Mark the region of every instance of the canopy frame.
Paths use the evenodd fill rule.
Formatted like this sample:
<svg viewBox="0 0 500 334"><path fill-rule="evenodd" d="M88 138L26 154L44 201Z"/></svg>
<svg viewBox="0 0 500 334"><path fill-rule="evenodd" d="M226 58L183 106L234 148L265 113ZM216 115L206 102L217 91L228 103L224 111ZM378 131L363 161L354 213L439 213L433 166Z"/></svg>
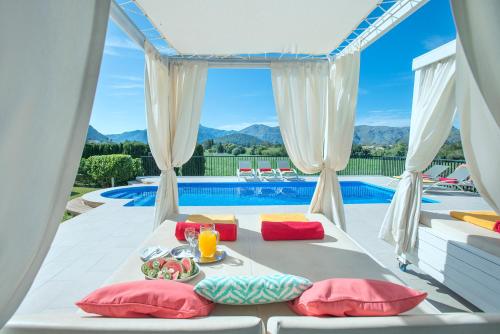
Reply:
<svg viewBox="0 0 500 334"><path fill-rule="evenodd" d="M370 45L428 2L430 0L381 0L379 4L346 38L337 48L326 55L284 54L242 55L220 56L165 54L161 56L173 60L206 60L211 68L269 68L271 62L292 61L327 61L344 53L354 48L361 51ZM117 25L139 46L143 49L145 41L152 43L160 54L162 50L173 51L167 47L160 47L154 43L159 40L165 42L165 38L158 31L144 13L135 4L134 0L126 1L119 4L113 0L111 6L110 16ZM141 30L127 13L145 16L151 27ZM132 3L136 9L127 8ZM383 12L378 17L375 13ZM152 31L155 37L149 36Z"/></svg>

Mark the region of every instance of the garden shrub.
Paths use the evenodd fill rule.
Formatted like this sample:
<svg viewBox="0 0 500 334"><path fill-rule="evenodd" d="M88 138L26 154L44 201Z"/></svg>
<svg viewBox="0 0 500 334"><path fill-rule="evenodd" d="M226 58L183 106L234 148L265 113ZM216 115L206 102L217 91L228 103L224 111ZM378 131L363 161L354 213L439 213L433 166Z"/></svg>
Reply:
<svg viewBox="0 0 500 334"><path fill-rule="evenodd" d="M135 178L143 173L140 159L133 159L130 155L118 154L107 155L91 156L86 159L84 169L89 178L98 185L102 187L111 186L111 178L115 179L115 185L126 184L126 182Z"/></svg>
<svg viewBox="0 0 500 334"><path fill-rule="evenodd" d="M204 149L201 144L197 144L194 151L192 156L182 167L182 176L205 176L205 166ZM176 174L179 175L178 171L176 171Z"/></svg>

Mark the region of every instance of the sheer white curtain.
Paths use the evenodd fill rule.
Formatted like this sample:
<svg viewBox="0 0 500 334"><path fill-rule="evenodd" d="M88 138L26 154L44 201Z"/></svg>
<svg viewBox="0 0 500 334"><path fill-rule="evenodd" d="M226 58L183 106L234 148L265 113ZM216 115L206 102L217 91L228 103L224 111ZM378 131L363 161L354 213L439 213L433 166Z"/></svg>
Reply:
<svg viewBox="0 0 500 334"><path fill-rule="evenodd" d="M305 173L310 174L321 172L310 207L311 212L322 213L345 231L345 220L341 194L336 172L343 169L347 164L351 149L359 73L359 52L354 52L337 59L333 62L276 62L271 64L274 96L282 136L288 153L295 166Z"/></svg>
<svg viewBox="0 0 500 334"><path fill-rule="evenodd" d="M380 232L379 237L395 245L396 254L404 256L412 250L416 241L422 196L422 171L430 164L448 136L451 129L456 109L455 102L455 57L452 56L417 70L415 74L409 143L405 169L394 196L384 219Z"/></svg>
<svg viewBox="0 0 500 334"><path fill-rule="evenodd" d="M481 195L496 212L500 214L500 174L498 170L500 165L500 68L497 63L500 58L500 45L497 41L500 33L500 21L498 17L500 10L500 1L494 0L487 0L471 2L453 0L452 6L459 37L457 44L457 106L461 116L461 136L464 153L474 183Z"/></svg>
<svg viewBox="0 0 500 334"><path fill-rule="evenodd" d="M319 180L312 199L310 210L314 213L323 213L344 230L346 229L342 196L336 172L342 170L347 166L351 152L354 128L355 114L358 90L360 59L359 52L355 51L338 58L334 62L330 63L329 70L328 100L327 119L325 132L324 161L324 167L320 175Z"/></svg>
<svg viewBox="0 0 500 334"><path fill-rule="evenodd" d="M83 1L24 1L0 1L0 44L2 49L0 59L0 174L2 178L2 191L0 195L0 267L3 271L0 275L0 329L13 314L29 289L47 253L62 218L65 206L75 178L88 127L102 55L109 12L110 1L93 0Z"/></svg>
<svg viewBox="0 0 500 334"><path fill-rule="evenodd" d="M148 134L148 141L155 161L161 172L155 208L154 228L158 226L166 219L178 214L178 195L177 180L174 168L182 166L193 154L197 138L205 90L208 62L188 61L180 62L164 60L150 44L146 42L145 49L146 58L145 79L145 93Z"/></svg>

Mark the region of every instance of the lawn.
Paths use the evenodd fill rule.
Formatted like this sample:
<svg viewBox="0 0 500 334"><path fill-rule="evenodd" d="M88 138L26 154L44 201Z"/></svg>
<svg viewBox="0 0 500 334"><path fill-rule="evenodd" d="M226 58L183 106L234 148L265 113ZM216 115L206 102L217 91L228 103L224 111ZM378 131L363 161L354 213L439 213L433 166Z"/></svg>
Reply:
<svg viewBox="0 0 500 334"><path fill-rule="evenodd" d="M90 192L100 189L98 188L84 187L74 186L72 189L69 199L70 200L80 197L89 192ZM63 222L74 217L73 216L67 211L65 211L63 218Z"/></svg>
<svg viewBox="0 0 500 334"><path fill-rule="evenodd" d="M69 200L80 197L85 194L99 189L99 188L84 187L74 186L71 192Z"/></svg>

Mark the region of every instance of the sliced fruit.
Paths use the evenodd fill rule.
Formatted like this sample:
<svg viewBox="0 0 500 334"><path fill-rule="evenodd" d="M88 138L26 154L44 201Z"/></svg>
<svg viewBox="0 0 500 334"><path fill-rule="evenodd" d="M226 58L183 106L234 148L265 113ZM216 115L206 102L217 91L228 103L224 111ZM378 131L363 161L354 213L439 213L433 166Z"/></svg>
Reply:
<svg viewBox="0 0 500 334"><path fill-rule="evenodd" d="M168 273L168 269L166 268L162 269L158 272L157 278L160 279L165 279L169 280L170 278L170 274Z"/></svg>
<svg viewBox="0 0 500 334"><path fill-rule="evenodd" d="M186 258L181 259L181 263L185 273L189 274L189 276L192 272L194 267L192 261L191 263L191 259L186 257Z"/></svg>
<svg viewBox="0 0 500 334"><path fill-rule="evenodd" d="M177 280L179 277L179 271L178 273L177 271L173 273L171 277L172 280Z"/></svg>
<svg viewBox="0 0 500 334"><path fill-rule="evenodd" d="M156 270L160 270L161 268L161 264L159 259L156 259L152 261L152 268Z"/></svg>
<svg viewBox="0 0 500 334"><path fill-rule="evenodd" d="M152 269L149 267L149 263L145 262L147 263L144 263L141 267L141 269L142 273L146 274L148 270Z"/></svg>
<svg viewBox="0 0 500 334"><path fill-rule="evenodd" d="M158 274L158 270L154 269L149 269L147 272L147 276L151 278L156 278Z"/></svg>
<svg viewBox="0 0 500 334"><path fill-rule="evenodd" d="M184 272L183 267L179 261L172 259L171 260L167 260L165 264L163 265L168 269L173 269L175 273L176 272L180 273Z"/></svg>

